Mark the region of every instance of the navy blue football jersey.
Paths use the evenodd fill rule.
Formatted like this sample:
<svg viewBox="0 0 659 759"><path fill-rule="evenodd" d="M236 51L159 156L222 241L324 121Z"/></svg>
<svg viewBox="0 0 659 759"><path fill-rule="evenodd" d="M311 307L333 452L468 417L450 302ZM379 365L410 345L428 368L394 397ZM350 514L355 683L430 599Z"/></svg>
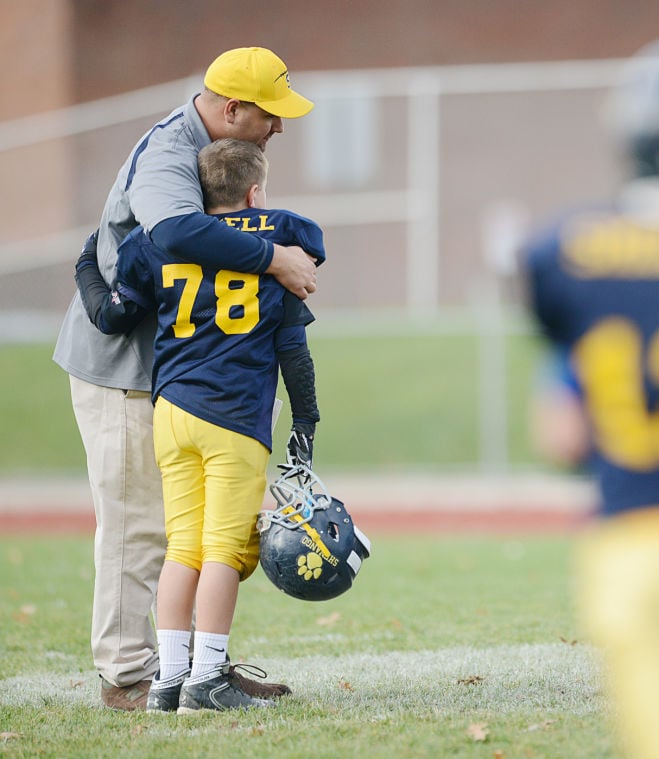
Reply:
<svg viewBox="0 0 659 759"><path fill-rule="evenodd" d="M157 311L157 330L154 344L153 399L161 396L198 418L259 440L271 450L271 421L278 376L277 352L306 346L305 326L314 319L305 304L286 290L272 276L211 269L173 257L153 244L140 227L121 244L117 268L117 286L120 292L146 309ZM247 209L239 212L218 215L219 219L248 233L254 233L282 245L298 245L321 261L325 258L322 231L314 222L291 212L280 210Z"/></svg>
<svg viewBox="0 0 659 759"><path fill-rule="evenodd" d="M643 225L611 208L571 214L531 240L525 253L531 305L544 331L560 350L566 352L591 425L593 451L592 468L600 484L603 514L612 514L629 509L659 503L659 228Z"/></svg>

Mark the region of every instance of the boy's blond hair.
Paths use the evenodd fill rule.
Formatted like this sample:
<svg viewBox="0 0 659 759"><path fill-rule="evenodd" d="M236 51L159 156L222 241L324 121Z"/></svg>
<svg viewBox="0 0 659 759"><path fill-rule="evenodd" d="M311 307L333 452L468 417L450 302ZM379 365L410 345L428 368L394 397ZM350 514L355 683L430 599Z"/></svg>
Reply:
<svg viewBox="0 0 659 759"><path fill-rule="evenodd" d="M206 146L199 152L198 163L200 181L204 197L204 204L206 209L224 206L234 206L244 201L249 190L253 185L264 186L267 177L268 162L262 150L255 143L229 138L223 138Z"/></svg>

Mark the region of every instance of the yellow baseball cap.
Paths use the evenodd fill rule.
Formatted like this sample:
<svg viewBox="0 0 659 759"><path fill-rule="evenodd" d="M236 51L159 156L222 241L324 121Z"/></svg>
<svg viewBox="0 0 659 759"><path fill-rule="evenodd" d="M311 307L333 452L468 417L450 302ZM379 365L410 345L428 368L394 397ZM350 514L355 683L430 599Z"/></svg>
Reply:
<svg viewBox="0 0 659 759"><path fill-rule="evenodd" d="M232 49L222 54L211 63L204 78L204 85L210 90L225 97L232 98L254 103L267 112L283 118L297 118L305 115L314 107L314 103L291 89L288 71L283 61L270 50L258 47Z"/></svg>

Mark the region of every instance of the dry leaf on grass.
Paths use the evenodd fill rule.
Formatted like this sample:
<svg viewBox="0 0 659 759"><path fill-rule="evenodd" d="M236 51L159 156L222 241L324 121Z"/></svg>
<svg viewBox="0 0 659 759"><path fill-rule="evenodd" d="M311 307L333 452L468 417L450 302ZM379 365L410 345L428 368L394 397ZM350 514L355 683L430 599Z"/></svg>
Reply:
<svg viewBox="0 0 659 759"><path fill-rule="evenodd" d="M548 730L557 720L550 719L546 719L539 723L533 724L527 727L527 731Z"/></svg>
<svg viewBox="0 0 659 759"><path fill-rule="evenodd" d="M457 684L468 685L474 685L483 682L485 678L481 676L475 675L470 675L470 676L463 678L457 680Z"/></svg>
<svg viewBox="0 0 659 759"><path fill-rule="evenodd" d="M488 724L484 723L473 723L467 728L466 733L473 741L479 742L483 742L487 741L489 734Z"/></svg>
<svg viewBox="0 0 659 759"><path fill-rule="evenodd" d="M18 611L14 612L12 616L14 620L22 624L25 624L32 621L32 618L35 614L37 610L33 604L23 604Z"/></svg>
<svg viewBox="0 0 659 759"><path fill-rule="evenodd" d="M0 732L0 739L4 742L22 737L22 735L18 733L10 732Z"/></svg>
<svg viewBox="0 0 659 759"><path fill-rule="evenodd" d="M316 621L317 624L321 626L330 626L336 624L341 618L341 614L335 611L325 617L319 617Z"/></svg>

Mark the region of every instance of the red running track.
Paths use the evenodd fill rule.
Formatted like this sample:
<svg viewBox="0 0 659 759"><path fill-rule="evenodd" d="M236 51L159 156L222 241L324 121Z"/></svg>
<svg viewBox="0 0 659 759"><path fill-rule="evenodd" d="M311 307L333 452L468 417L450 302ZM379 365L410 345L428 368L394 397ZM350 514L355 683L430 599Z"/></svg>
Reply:
<svg viewBox="0 0 659 759"><path fill-rule="evenodd" d="M354 520L365 533L404 534L417 535L427 533L465 533L510 534L565 533L577 530L589 520L584 512L534 508L527 510L516 508L484 509L480 511L472 507L465 511L438 509L379 510L370 508L365 510L354 509L350 512ZM95 527L94 514L89 512L41 512L37 510L25 510L21 512L0 513L0 535L92 534Z"/></svg>

